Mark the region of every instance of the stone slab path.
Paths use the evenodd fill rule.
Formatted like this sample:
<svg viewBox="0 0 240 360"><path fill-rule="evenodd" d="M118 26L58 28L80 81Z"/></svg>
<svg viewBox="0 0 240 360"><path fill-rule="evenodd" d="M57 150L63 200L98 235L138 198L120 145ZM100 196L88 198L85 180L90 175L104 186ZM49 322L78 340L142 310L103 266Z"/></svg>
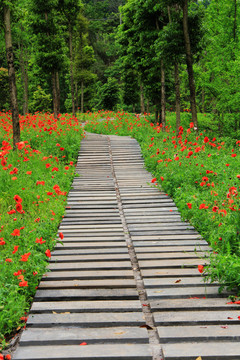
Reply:
<svg viewBox="0 0 240 360"><path fill-rule="evenodd" d="M62 359L161 360L194 360L201 356L202 360L213 359L219 360L240 359L240 306L229 303L225 294L219 295L216 284L205 285L197 269L197 265L207 263L205 252L209 250L208 245L188 223L182 222L178 211L173 201L164 193L150 185L152 177L144 168L139 146L136 141L128 137L107 136L92 134L88 134L82 143L76 170L80 177L75 177L69 196L65 215L59 229L64 235L63 244L57 245L49 263L49 272L43 277L36 294L29 316L26 329L23 333L17 350L14 355L14 360L55 360Z"/></svg>

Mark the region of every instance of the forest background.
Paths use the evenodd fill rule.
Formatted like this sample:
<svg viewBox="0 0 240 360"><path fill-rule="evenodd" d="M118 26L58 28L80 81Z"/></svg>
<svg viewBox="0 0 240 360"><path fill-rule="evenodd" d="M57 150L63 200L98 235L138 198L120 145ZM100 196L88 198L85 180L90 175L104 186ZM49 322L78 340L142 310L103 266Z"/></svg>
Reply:
<svg viewBox="0 0 240 360"><path fill-rule="evenodd" d="M10 2L13 49L15 57L15 63L18 103L20 113L40 111L71 112L104 109L118 110L122 109L130 112L155 112L155 120L162 122L162 109L176 111L177 96L180 110L191 108L183 29L183 3L187 1L165 0L160 1L152 0L79 0L14 0ZM202 1L188 1L188 23L193 65L197 111L211 114L211 130L218 130L220 134L229 135L236 137L240 136L238 109L240 92L239 85L239 6L236 0L204 0ZM0 29L0 109L10 109L10 104L7 65L5 50L4 27Z"/></svg>

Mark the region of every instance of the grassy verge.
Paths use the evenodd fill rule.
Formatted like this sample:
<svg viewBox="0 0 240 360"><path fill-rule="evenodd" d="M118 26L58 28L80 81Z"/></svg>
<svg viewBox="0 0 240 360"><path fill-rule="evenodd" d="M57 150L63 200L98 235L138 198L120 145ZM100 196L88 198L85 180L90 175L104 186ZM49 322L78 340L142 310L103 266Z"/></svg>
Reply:
<svg viewBox="0 0 240 360"><path fill-rule="evenodd" d="M197 137L194 131L190 113L182 114L182 125L179 136L175 133L175 113L169 113L167 117L167 127L166 132L162 132L161 127L152 123L153 117L149 116L143 117L131 115L123 112L119 112L114 115L115 121L110 120L113 114L104 122L99 122L95 120L90 121L85 128L88 131L106 134L128 135L137 139L140 144L147 168L154 176L152 183L157 183L173 198L181 213L182 219L190 221L213 248L214 252L210 254L210 265L205 267L204 272L205 278L212 282L217 281L221 284L219 292L225 288L236 291L236 296L240 294L240 199L239 195L240 175L240 141L229 137L219 138L216 133L215 124L211 122L211 117L199 113L199 124L200 132Z"/></svg>
<svg viewBox="0 0 240 360"><path fill-rule="evenodd" d="M12 137L11 114L1 112L0 117L0 216L0 334L1 347L6 347L7 339L12 332L24 326L26 319L26 315L39 282L46 269L51 252L57 241L62 241L58 232L58 227L64 213L67 193L70 189L75 172L75 165L80 144L83 134L83 130L78 119L67 114L61 115L55 120L51 115L45 114L28 115L20 118L21 130L21 140L16 151L12 151Z"/></svg>

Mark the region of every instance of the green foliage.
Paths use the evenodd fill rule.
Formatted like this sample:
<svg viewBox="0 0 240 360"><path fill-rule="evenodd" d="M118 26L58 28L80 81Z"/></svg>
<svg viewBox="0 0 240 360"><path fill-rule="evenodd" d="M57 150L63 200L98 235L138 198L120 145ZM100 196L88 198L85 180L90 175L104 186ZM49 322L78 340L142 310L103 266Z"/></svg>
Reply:
<svg viewBox="0 0 240 360"><path fill-rule="evenodd" d="M30 112L34 112L38 111L43 112L49 112L51 111L52 103L52 99L50 94L46 94L46 92L40 87L42 86L38 86L37 90L33 93L33 99L31 103L29 105Z"/></svg>
<svg viewBox="0 0 240 360"><path fill-rule="evenodd" d="M8 70L4 68L0 68L0 109L8 109L9 107L10 100L9 95L9 89L8 74Z"/></svg>

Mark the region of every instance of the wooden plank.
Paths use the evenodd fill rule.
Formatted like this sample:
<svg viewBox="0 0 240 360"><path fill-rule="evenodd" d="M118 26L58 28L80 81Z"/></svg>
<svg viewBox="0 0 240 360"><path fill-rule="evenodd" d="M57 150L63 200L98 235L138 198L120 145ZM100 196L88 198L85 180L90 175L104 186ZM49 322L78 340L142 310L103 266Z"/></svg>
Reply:
<svg viewBox="0 0 240 360"><path fill-rule="evenodd" d="M93 270L83 270L79 271L59 271L49 272L43 276L42 280L56 280L60 279L62 280L79 279L77 280L86 279L90 280L95 279L131 279L133 278L133 274L132 270L101 270L97 271Z"/></svg>
<svg viewBox="0 0 240 360"><path fill-rule="evenodd" d="M108 300L110 299L102 300L98 300L88 301L84 300L80 301L68 299L68 301L44 301L42 302L34 301L31 308L31 313L52 313L52 311L63 313L61 312L73 312L78 313L82 312L84 313L88 312L88 313L92 312L94 313L98 312L100 313L105 312L103 313L110 312L108 313L117 312L141 312L141 305L139 300L131 300L125 299L124 301L120 300Z"/></svg>
<svg viewBox="0 0 240 360"><path fill-rule="evenodd" d="M60 279L56 280L50 280L46 281L41 281L38 287L40 289L73 289L77 288L86 289L84 288L91 289L97 289L101 288L105 289L112 288L110 289L117 288L135 288L136 284L134 279L95 279L89 280L91 279L83 280L76 279L70 280L64 280Z"/></svg>
<svg viewBox="0 0 240 360"><path fill-rule="evenodd" d="M239 343L228 341L221 342L217 341L215 342L211 341L206 343L204 340L203 342L175 344L164 344L163 346L164 360L194 360L201 356L203 360L238 360L240 352L239 349Z"/></svg>
<svg viewBox="0 0 240 360"><path fill-rule="evenodd" d="M18 348L14 356L14 360L42 360L46 359L51 360L62 360L60 359L69 360L75 359L77 360L81 359L86 360L104 360L108 359L113 360L152 360L152 356L148 344L135 344L134 346L131 344L94 344L96 345L82 346L77 345L67 346L62 345L40 346L22 346Z"/></svg>
<svg viewBox="0 0 240 360"><path fill-rule="evenodd" d="M147 289L147 295L148 299L175 299L182 298L203 297L216 297L218 296L226 297L226 292L224 292L220 295L219 295L218 290L219 286L206 286L184 287L181 288L176 286L175 288L151 288ZM154 315L156 320L156 312ZM187 316L186 312L185 311L185 316Z"/></svg>
<svg viewBox="0 0 240 360"><path fill-rule="evenodd" d="M131 288L124 289L120 288L121 289L63 289L57 290L59 289L49 290L37 290L35 297L35 301L47 301L51 300L52 301L85 300L127 300L134 300L138 299L138 294L136 290Z"/></svg>
<svg viewBox="0 0 240 360"><path fill-rule="evenodd" d="M74 313L69 312L61 313L54 313L42 314L30 314L28 318L28 326L41 327L68 326L86 328L93 327L98 328L105 327L128 326L140 326L145 324L143 316L141 312L133 312L95 313L90 312L80 313Z"/></svg>
<svg viewBox="0 0 240 360"><path fill-rule="evenodd" d="M140 343L148 343L149 340L146 328L134 327L115 327L107 328L109 327L99 328L84 328L58 327L46 328L42 329L34 328L28 329L23 332L21 339L21 346L52 345L78 345L84 341L89 345L92 344L98 344L102 343L107 344L118 344L131 343L135 344Z"/></svg>
<svg viewBox="0 0 240 360"><path fill-rule="evenodd" d="M198 325L192 326L161 326L157 327L159 335L161 339L161 343L179 343L183 342L187 343L196 342L202 342L215 341L220 342L224 341L239 342L240 340L240 329L239 325L209 325L203 326Z"/></svg>
<svg viewBox="0 0 240 360"><path fill-rule="evenodd" d="M132 268L131 265L130 261L123 261L125 260L116 262L115 261L101 262L97 261L93 262L86 262L66 263L50 263L48 267L48 269L52 271L63 270L69 270L67 271L74 270L87 270L85 269L94 270L102 269L101 270L107 269L122 270L127 270Z"/></svg>

